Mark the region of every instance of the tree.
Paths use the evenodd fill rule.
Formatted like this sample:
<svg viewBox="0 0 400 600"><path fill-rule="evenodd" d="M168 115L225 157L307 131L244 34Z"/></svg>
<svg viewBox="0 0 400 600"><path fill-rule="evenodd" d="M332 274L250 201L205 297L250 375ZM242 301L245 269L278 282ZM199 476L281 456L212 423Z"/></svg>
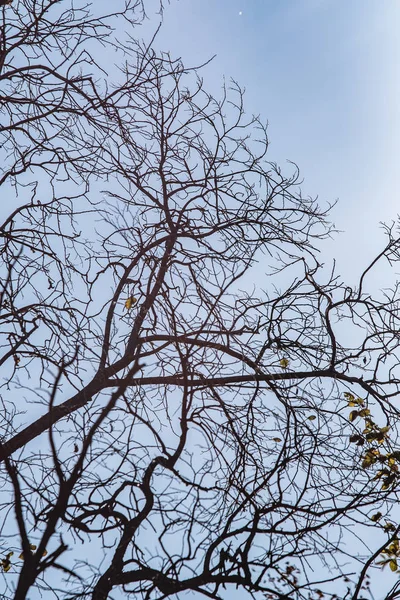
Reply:
<svg viewBox="0 0 400 600"><path fill-rule="evenodd" d="M297 169L289 176L266 158L268 143L265 124L257 117L246 119L241 88L233 81L219 99L208 94L198 71L136 39L133 26L144 16L140 2L122 4L119 12L105 16L51 0L22 0L3 6L1 77L3 197L9 199L1 229L1 287L2 517L0 533L4 598L181 598L192 592L195 597L228 598L239 588L241 597L277 599L359 598L367 593L369 572L379 559L397 572L398 529L394 511L399 481L398 420L398 284L375 297L367 290L368 278L383 260L397 265L399 243L394 226L386 228L388 244L361 276L357 286L349 287L318 261L320 243L333 232L325 209L299 191ZM386 598L397 598L400 592L389 581ZM111 49L119 63L119 71L107 60ZM374 534L370 545L362 540L371 530Z"/></svg>

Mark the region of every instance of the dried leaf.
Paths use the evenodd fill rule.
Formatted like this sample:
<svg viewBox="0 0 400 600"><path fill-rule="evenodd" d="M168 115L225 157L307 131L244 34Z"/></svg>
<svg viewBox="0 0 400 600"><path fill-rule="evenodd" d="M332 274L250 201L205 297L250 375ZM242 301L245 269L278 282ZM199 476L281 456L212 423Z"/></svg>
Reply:
<svg viewBox="0 0 400 600"><path fill-rule="evenodd" d="M390 488L395 481L395 475L391 475L385 479L381 487L381 490L384 491Z"/></svg>
<svg viewBox="0 0 400 600"><path fill-rule="evenodd" d="M351 411L349 418L350 422L353 422L359 415L359 411L353 410L355 411Z"/></svg>
<svg viewBox="0 0 400 600"><path fill-rule="evenodd" d="M357 445L363 445L364 441L363 437L362 436L357 434L352 434L349 439L350 443L357 443Z"/></svg>
<svg viewBox="0 0 400 600"><path fill-rule="evenodd" d="M125 308L128 310L130 310L137 301L137 299L133 296L131 295L125 302Z"/></svg>
<svg viewBox="0 0 400 600"><path fill-rule="evenodd" d="M371 521L376 522L380 520L382 516L382 513L380 512L378 512L376 513L370 517L370 519Z"/></svg>

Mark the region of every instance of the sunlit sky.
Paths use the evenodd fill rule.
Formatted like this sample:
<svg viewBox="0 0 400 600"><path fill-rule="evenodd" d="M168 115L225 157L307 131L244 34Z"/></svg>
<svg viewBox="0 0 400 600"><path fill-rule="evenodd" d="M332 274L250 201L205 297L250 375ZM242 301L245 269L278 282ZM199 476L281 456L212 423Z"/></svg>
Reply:
<svg viewBox="0 0 400 600"><path fill-rule="evenodd" d="M304 179L303 193L319 197L322 202L340 200L332 215L333 221L342 232L333 242L324 244L323 258L327 265L335 256L340 271L350 283L355 283L358 273L386 243L378 222L396 220L398 212L398 159L400 151L399 53L400 3L396 0L281 0L172 0L165 13L164 24L157 42L159 47L183 58L186 64L198 64L216 54L216 58L203 72L206 88L218 94L223 78L233 78L246 88L246 106L248 113L258 113L269 122L270 158L282 164L288 159L297 163ZM151 20L142 31L155 24Z"/></svg>

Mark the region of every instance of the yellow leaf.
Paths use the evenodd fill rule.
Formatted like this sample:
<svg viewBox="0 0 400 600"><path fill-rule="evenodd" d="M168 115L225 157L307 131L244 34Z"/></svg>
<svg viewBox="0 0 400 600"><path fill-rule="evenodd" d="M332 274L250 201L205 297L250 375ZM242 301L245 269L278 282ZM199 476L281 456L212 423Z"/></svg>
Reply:
<svg viewBox="0 0 400 600"><path fill-rule="evenodd" d="M364 402L363 399L359 398L354 398L354 397L348 402L348 406L351 407L359 406L363 405Z"/></svg>
<svg viewBox="0 0 400 600"><path fill-rule="evenodd" d="M370 410L367 408L365 408L361 410L360 409L359 416L364 417L368 416L369 414L370 416Z"/></svg>
<svg viewBox="0 0 400 600"><path fill-rule="evenodd" d="M125 302L125 308L128 310L130 310L132 307L137 301L137 299L133 296L131 295Z"/></svg>
<svg viewBox="0 0 400 600"><path fill-rule="evenodd" d="M391 559L389 562L390 569L394 572L397 571L398 567L397 562L395 559Z"/></svg>
<svg viewBox="0 0 400 600"><path fill-rule="evenodd" d="M355 399L354 395L348 392L345 392L344 395L345 398L350 401L354 401Z"/></svg>
<svg viewBox="0 0 400 600"><path fill-rule="evenodd" d="M9 552L6 556L6 558L1 560L0 559L0 564L4 572L8 572L11 568L11 564L10 557L13 556L14 553L13 552Z"/></svg>
<svg viewBox="0 0 400 600"><path fill-rule="evenodd" d="M377 460L380 455L378 450L376 449L371 449L366 452L366 453L361 464L362 468L366 469L367 468L376 463Z"/></svg>
<svg viewBox="0 0 400 600"><path fill-rule="evenodd" d="M23 551L19 556L18 558L22 560L24 560L24 556Z"/></svg>
<svg viewBox="0 0 400 600"><path fill-rule="evenodd" d="M316 416L314 415L312 415L308 417L308 420L312 421L316 419Z"/></svg>
<svg viewBox="0 0 400 600"><path fill-rule="evenodd" d="M289 360L286 358L282 358L279 362L280 366L283 368L287 368L289 364Z"/></svg>

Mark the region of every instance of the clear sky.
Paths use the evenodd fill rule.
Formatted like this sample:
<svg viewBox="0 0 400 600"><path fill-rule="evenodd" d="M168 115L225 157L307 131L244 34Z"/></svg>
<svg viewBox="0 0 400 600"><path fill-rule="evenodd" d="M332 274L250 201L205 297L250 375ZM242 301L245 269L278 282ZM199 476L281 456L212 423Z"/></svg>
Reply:
<svg viewBox="0 0 400 600"><path fill-rule="evenodd" d="M395 0L240 0L171 0L158 42L159 47L182 57L186 63L200 63L216 53L215 61L203 72L206 88L218 92L223 77L233 77L247 90L246 106L249 113L259 113L269 122L270 158L283 164L287 158L297 163L304 178L303 192L320 198L321 202L340 200L332 215L337 228L344 231L334 242L325 244L323 258L327 263L335 256L340 271L351 285L364 265L382 248L385 240L378 222L395 220L399 211L398 158L400 154L399 41L400 3Z"/></svg>

